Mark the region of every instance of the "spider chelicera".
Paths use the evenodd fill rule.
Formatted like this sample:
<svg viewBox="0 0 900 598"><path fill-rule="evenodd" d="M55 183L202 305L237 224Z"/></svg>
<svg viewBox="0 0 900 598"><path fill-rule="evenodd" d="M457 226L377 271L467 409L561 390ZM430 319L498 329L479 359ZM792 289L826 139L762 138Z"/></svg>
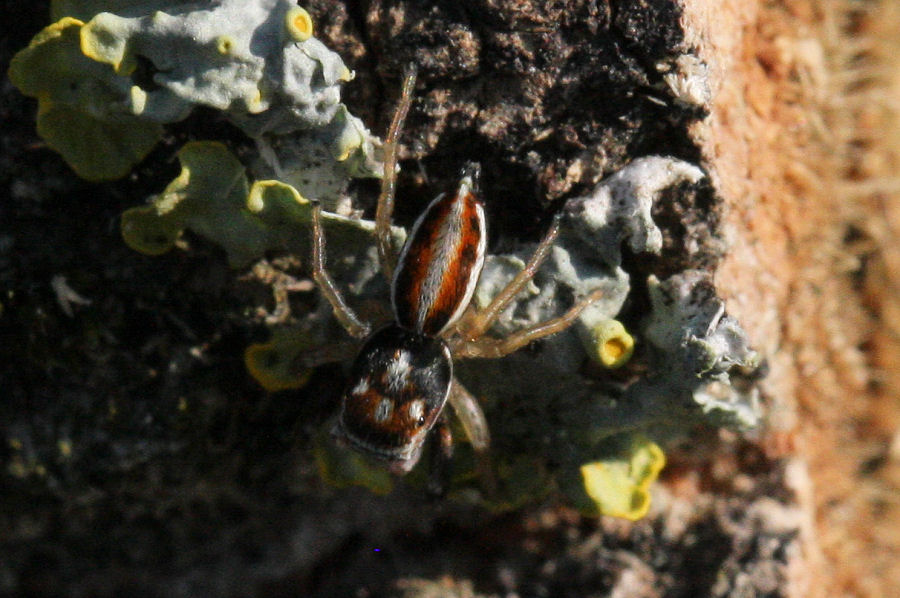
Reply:
<svg viewBox="0 0 900 598"><path fill-rule="evenodd" d="M383 274L390 282L394 321L372 332L347 304L325 268L325 241L321 223L321 207L315 203L312 210L313 243L312 260L313 277L337 319L351 336L365 340L351 368L349 380L343 393L340 414L333 433L336 438L364 454L384 462L393 474L406 474L418 463L427 436L434 427L439 445L438 455L449 457L453 446L443 407L450 402L481 463L486 463L489 435L486 419L477 401L453 375L453 358L499 358L533 341L569 327L585 307L600 297L600 290L580 300L563 315L499 338L483 335L532 277L548 254L559 232L559 218L555 219L523 270L481 311L468 307L484 264L486 241L485 213L478 192L478 165L466 165L456 191L438 196L416 220L398 257L394 252L390 231L395 189L398 135L411 104L416 74L410 67L404 75L401 96L384 143L384 174L376 211L377 250Z"/></svg>

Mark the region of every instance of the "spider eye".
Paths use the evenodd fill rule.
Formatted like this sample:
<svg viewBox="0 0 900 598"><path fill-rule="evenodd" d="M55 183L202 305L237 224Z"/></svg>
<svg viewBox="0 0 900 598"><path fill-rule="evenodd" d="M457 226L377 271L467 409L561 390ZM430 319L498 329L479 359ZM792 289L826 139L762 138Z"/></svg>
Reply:
<svg viewBox="0 0 900 598"><path fill-rule="evenodd" d="M424 425L426 421L424 401L421 399L417 399L410 402L408 409L408 413L410 420L416 423L416 425L420 426Z"/></svg>

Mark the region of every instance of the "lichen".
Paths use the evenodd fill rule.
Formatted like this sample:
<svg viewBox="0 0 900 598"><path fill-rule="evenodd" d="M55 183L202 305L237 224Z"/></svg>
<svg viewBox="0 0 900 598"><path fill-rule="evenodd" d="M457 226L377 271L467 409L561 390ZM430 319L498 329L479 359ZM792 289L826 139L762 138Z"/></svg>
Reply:
<svg viewBox="0 0 900 598"><path fill-rule="evenodd" d="M223 247L232 266L243 267L271 252L310 255L311 197L322 202L329 272L353 305L381 302L380 313L389 313L387 286L379 270L372 221L345 216L360 210L348 192L348 179L381 175L381 143L340 102L340 85L354 76L337 55L316 40L308 13L287 0L222 1L210 4L129 1L118 3L56 1L53 14L72 14L44 30L13 61L9 72L14 83L39 101L38 130L84 177L119 177L146 154L162 133L161 125L185 118L197 105L218 109L255 141L259 156L245 166L221 142L190 142L178 152L183 171L159 194L122 215L122 234L128 245L150 256L171 250L187 229ZM669 156L641 157L599 183L590 193L570 200L563 209L559 237L538 273L501 315L489 333L498 337L555 317L576 300L602 288L604 295L582 312L573 328L503 359L459 362L455 373L484 406L492 432L493 493L478 493L484 503L496 509L514 508L558 489L583 511L637 519L648 511L650 486L665 462L658 444L680 435L701 421L743 429L757 425L761 417L756 388L749 383L760 363L738 322L729 316L706 273L688 270L660 280L625 267L622 244L633 259L662 252L664 235L653 219L653 209L663 191L677 184L697 185L705 175L697 166ZM297 327L277 330L269 342L250 346L245 355L247 370L270 392L302 388L312 367L331 355L318 346L347 340L324 301ZM326 423L312 441L321 477L336 485L360 484L378 493L390 492L395 480L357 454L334 445ZM536 244L507 242L502 253L488 256L472 303L481 308L523 268ZM472 497L481 483L471 447L461 441L452 471L450 497ZM649 297L649 312L641 319L619 315L637 287ZM640 364L629 372L635 337L641 344ZM694 102L703 92L688 85L684 101ZM421 467L407 478L420 485L426 478ZM406 233L394 228L394 241L399 248Z"/></svg>
<svg viewBox="0 0 900 598"><path fill-rule="evenodd" d="M305 134L311 143L292 144L293 160L302 167L322 161L316 153L323 144L328 150L327 160L340 162L342 176L379 176L379 142L340 104L340 85L354 76L337 55L312 36L312 22L307 12L288 0L225 0L207 5L183 2L57 2L53 14L67 13L33 39L30 46L15 56L10 68L10 78L21 91L39 100L38 132L82 177L97 180L121 177L143 158L162 136L162 125L185 119L197 105L220 110L249 136Z"/></svg>
<svg viewBox="0 0 900 598"><path fill-rule="evenodd" d="M222 143L215 142L190 142L177 153L182 166L181 174L146 205L129 209L122 216L121 225L123 237L129 246L147 255L158 255L170 250L186 228L217 243L227 252L230 261L235 267L243 266L271 251L286 251L306 256L310 246L311 203L290 185L276 180L249 181L244 168ZM322 224L333 244L341 248L343 258L335 268L335 275L344 277L350 271L357 282L362 285L378 273L372 241L374 228L373 223L325 213ZM397 243L403 240L403 231L396 228Z"/></svg>
<svg viewBox="0 0 900 598"><path fill-rule="evenodd" d="M591 358L607 368L613 369L621 367L630 359L634 351L634 339L627 331L622 323L617 320L611 319L595 325L591 330L586 343Z"/></svg>
<svg viewBox="0 0 900 598"><path fill-rule="evenodd" d="M245 350L245 365L248 371L260 385L270 392L302 388L309 380L312 370L301 363L299 358L306 352L313 348L310 343L313 338L308 331L288 328L278 330L268 342L252 344Z"/></svg>
<svg viewBox="0 0 900 598"><path fill-rule="evenodd" d="M324 426L316 435L313 441L313 451L320 476L334 487L362 486L376 494L386 495L393 489L394 483L392 476L385 469L374 464L355 451L336 446L335 441L330 434L330 426Z"/></svg>
<svg viewBox="0 0 900 598"><path fill-rule="evenodd" d="M129 81L116 75L106 66L97 63L80 54L80 33L83 23L77 19L66 17L42 30L27 47L15 55L11 62L8 74L12 83L24 93L38 99L37 131L50 147L62 154L78 175L89 180L105 180L123 176L148 153L163 135L161 124L143 119L131 112L129 106L135 105L135 94Z"/></svg>
<svg viewBox="0 0 900 598"><path fill-rule="evenodd" d="M688 107L707 107L713 95L710 83L710 67L694 54L683 54L677 58L672 69L668 65L659 69L663 73L663 80L676 101Z"/></svg>
<svg viewBox="0 0 900 598"><path fill-rule="evenodd" d="M350 178L380 177L384 166L375 158L381 154L381 142L372 137L360 120L341 107L330 124L325 127L301 132L291 135L264 135L256 139L259 156L250 166L257 178L273 178L293 186L304 196L317 198L326 210L336 212L341 203L349 201L347 191Z"/></svg>
<svg viewBox="0 0 900 598"><path fill-rule="evenodd" d="M301 7L293 7L285 13L285 27L291 38L299 42L307 41L313 34L313 25L312 20L308 12Z"/></svg>
<svg viewBox="0 0 900 598"><path fill-rule="evenodd" d="M647 340L655 349L660 380L665 380L672 391L682 395L687 393L713 423L749 430L759 424L761 418L758 391L754 385L735 384L733 378L746 378L760 367L760 357L750 346L746 335L737 320L726 313L724 302L717 296L710 276L707 272L688 270L662 282L651 276L648 282L653 309L646 322L644 333Z"/></svg>
<svg viewBox="0 0 900 598"><path fill-rule="evenodd" d="M660 447L642 435L636 434L628 437L626 443L621 448L621 455L585 464L580 469L585 491L599 514L625 518L633 521L643 518L650 508L650 488L665 465L665 457Z"/></svg>
<svg viewBox="0 0 900 598"><path fill-rule="evenodd" d="M297 7L287 0L259 0L251 2L224 0L205 8L195 5L193 9L168 12L157 10L135 16L124 16L102 11L86 23L81 33L81 46L84 54L98 62L110 64L118 74L132 75L141 60L150 61L153 86L149 89L145 113L149 119L166 123L184 116L197 104L221 110L247 124L247 129L257 134L269 131L285 133L329 124L339 105L339 83L348 72L340 57L309 35L302 42L286 32L284 25L286 16ZM228 52L223 54L218 50L223 35L230 40Z"/></svg>

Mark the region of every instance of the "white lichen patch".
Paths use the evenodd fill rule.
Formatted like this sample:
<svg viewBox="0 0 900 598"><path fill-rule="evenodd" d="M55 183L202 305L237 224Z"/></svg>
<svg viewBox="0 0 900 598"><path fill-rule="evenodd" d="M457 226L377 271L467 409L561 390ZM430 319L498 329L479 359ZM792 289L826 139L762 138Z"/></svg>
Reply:
<svg viewBox="0 0 900 598"><path fill-rule="evenodd" d="M634 253L648 252L657 253L662 249L662 233L653 221L651 215L652 206L662 191L681 182L697 183L705 176L702 170L693 164L670 157L651 156L637 159L621 170L600 182L589 195L569 201L567 208L573 228L582 238L600 243L599 249L609 264L618 265L621 260L620 244L625 240Z"/></svg>
<svg viewBox="0 0 900 598"><path fill-rule="evenodd" d="M250 135L271 131L284 133L328 124L336 113L340 100L340 83L348 70L339 57L311 35L311 21L306 28L308 34L299 36L288 32L284 25L289 14L298 8L288 0L222 0L207 6L196 5L196 9L123 16L109 12L97 14L81 30L82 52L96 61L111 64L119 75L132 76L139 70L148 68L154 85L148 89L144 116L158 122L169 122L198 104L228 112Z"/></svg>
<svg viewBox="0 0 900 598"><path fill-rule="evenodd" d="M687 389L704 412L711 415L721 423L727 423L735 427L748 428L756 426L761 418L758 390L752 385L733 385L734 374L740 377L759 368L761 360L759 355L751 348L746 334L736 319L726 313L724 302L718 297L708 273L690 270L661 282L652 275L648 281L652 310L644 328L645 338L668 360L664 368L672 386Z"/></svg>

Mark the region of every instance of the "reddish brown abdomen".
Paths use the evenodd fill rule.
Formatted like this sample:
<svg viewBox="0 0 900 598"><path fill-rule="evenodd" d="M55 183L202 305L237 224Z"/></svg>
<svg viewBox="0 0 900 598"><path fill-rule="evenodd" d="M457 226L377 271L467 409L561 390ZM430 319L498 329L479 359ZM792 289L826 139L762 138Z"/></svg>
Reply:
<svg viewBox="0 0 900 598"><path fill-rule="evenodd" d="M471 179L466 176L455 194L440 196L434 200L416 222L400 255L392 286L392 302L397 322L404 328L434 337L460 317L470 301L484 262L486 236L483 206L473 190Z"/></svg>

